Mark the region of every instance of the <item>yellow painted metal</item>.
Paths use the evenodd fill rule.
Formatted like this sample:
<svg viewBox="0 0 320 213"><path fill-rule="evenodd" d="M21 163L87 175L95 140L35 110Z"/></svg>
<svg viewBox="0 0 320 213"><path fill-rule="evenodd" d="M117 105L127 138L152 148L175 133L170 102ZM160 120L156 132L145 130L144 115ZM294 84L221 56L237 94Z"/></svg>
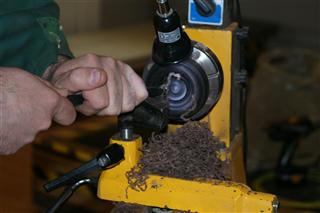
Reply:
<svg viewBox="0 0 320 213"><path fill-rule="evenodd" d="M125 152L125 157L124 155L125 160L120 162L120 164L111 169L107 170L101 174L99 181L98 196L103 198L104 193L107 192L112 192L118 193L122 191L118 191L118 185L126 185L127 188L128 186L128 181L125 175L125 173L131 169L138 161L141 155L140 149L142 145L142 140L140 136L132 141L125 141L117 140L113 138L110 139L110 144L112 144L116 143L120 145L124 148ZM105 184L110 184L110 181L115 182L117 183L111 187L105 187Z"/></svg>
<svg viewBox="0 0 320 213"><path fill-rule="evenodd" d="M204 213L219 212L272 212L274 203L276 199L273 195L261 193L251 191L247 186L238 183L213 180L209 181L191 181L152 175L147 179L145 191L136 191L129 187L126 176L126 172L130 170L137 162L140 155L138 150L141 145L141 138L131 142L127 142L112 140L111 143L117 143L123 146L125 150L125 160L115 167L102 173L99 181L98 196L102 199L151 206L155 206L159 207Z"/></svg>
<svg viewBox="0 0 320 213"><path fill-rule="evenodd" d="M231 143L230 152L229 150L230 168L230 172L232 181L240 183L246 183L246 178L244 162L243 151L243 143L242 138L243 138L242 134L238 134Z"/></svg>
<svg viewBox="0 0 320 213"><path fill-rule="evenodd" d="M233 51L241 51L234 48L235 33L238 27L238 23L232 23L231 25L224 29L217 30L196 28L187 28L186 31L191 39L201 43L213 51L221 65L223 72L223 87L220 99L213 109L201 120L208 122L210 130L222 141L226 144L230 151L226 158L231 162L229 174L231 174L232 180L236 182L246 183L245 171L244 169L242 133L232 138L230 133L231 127L231 99L232 75ZM169 127L173 129L175 127Z"/></svg>
<svg viewBox="0 0 320 213"><path fill-rule="evenodd" d="M211 111L203 120L208 122L210 129L214 132L215 136L219 137L229 148L230 144L230 134L231 106L231 83L232 73L231 69L232 59L232 52L234 31L237 29L237 24L235 23L224 29L218 30L195 28L188 28L185 30L191 39L201 43L213 51L221 65L223 72L223 87L220 99L213 109Z"/></svg>
<svg viewBox="0 0 320 213"><path fill-rule="evenodd" d="M228 28L219 30L215 29L191 28L186 28L185 31L192 40L202 43L212 51L213 51L221 65L223 72L223 87L222 91L221 96L218 102L208 115L203 118L202 121L208 122L211 131L225 143L229 148L230 144L230 130L231 108L231 94L232 66L231 68L232 60L232 51L233 39L234 33L238 26L235 22L228 27ZM169 125L169 132L174 132L180 125Z"/></svg>
<svg viewBox="0 0 320 213"><path fill-rule="evenodd" d="M141 137L131 142L125 142L112 139L110 143L117 143L123 146L125 150L125 160L115 167L102 173L98 186L98 196L102 199L139 204L149 206L164 207L172 209L185 210L189 210L201 213L222 212L274 212L273 204L277 203L277 198L273 195L255 192L251 191L245 184L245 177L243 161L242 142L242 138L240 134L231 139L230 131L231 127L231 100L232 60L233 42L237 25L236 22L225 29L219 30L191 28L185 29L192 40L202 43L214 52L221 64L223 71L224 82L221 97L216 105L202 121L208 122L211 131L224 142L229 149L229 153L221 153L221 159L230 160L231 164L229 173L231 174L232 182L219 181L215 180L207 181L190 181L153 175L149 176L146 182L146 187L145 191L136 191L129 187L128 181L125 174L138 162L140 156L139 149L141 146ZM170 125L168 131L173 132L180 126L174 125Z"/></svg>
<svg viewBox="0 0 320 213"><path fill-rule="evenodd" d="M232 75L232 61L233 43L235 32L238 27L237 23L233 23L227 28L218 30L216 29L188 28L184 29L192 40L202 43L212 51L213 51L221 65L223 73L223 86L220 98L218 102L210 112L201 120L208 123L210 129L219 139L225 143L228 148L232 151L228 158L232 163L236 163L240 168L232 165L230 168L232 176L237 176L236 180L245 183L244 166L239 164L243 163L243 157L239 151L242 150L242 142L241 138L235 137L232 142L230 133L231 125L231 97ZM173 132L174 130L180 126L174 125L169 125L169 131ZM233 156L234 152L238 155ZM235 147L239 148L236 150L233 148ZM239 174L235 174L235 172L239 172ZM231 168L237 168L236 170Z"/></svg>

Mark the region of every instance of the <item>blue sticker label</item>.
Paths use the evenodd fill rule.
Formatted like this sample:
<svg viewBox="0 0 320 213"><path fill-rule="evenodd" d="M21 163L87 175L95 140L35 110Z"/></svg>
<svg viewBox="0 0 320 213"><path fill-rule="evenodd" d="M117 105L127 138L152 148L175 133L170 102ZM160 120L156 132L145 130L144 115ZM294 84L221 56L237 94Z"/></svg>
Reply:
<svg viewBox="0 0 320 213"><path fill-rule="evenodd" d="M211 16L207 17L202 16L197 10L195 5L194 0L189 0L189 11L188 20L190 24L199 24L206 25L221 26L223 23L224 2L224 0L214 0L216 7L215 11Z"/></svg>

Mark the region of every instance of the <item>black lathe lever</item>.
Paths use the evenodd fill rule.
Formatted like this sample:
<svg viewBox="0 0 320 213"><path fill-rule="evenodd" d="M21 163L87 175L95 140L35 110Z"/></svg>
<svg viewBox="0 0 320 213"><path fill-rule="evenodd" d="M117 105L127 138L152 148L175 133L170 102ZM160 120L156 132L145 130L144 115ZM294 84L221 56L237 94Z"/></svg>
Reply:
<svg viewBox="0 0 320 213"><path fill-rule="evenodd" d="M96 185L97 181L96 182L97 178L87 178L86 176L91 172L99 170L104 170L118 163L124 159L124 150L122 146L117 144L112 144L107 147L101 152L93 159L85 163L79 167L74 169L60 177L47 183L43 186L46 191L49 192L63 186L68 186L64 191L59 197L53 205L47 212L53 213L57 211L72 195L80 186L87 184L92 184Z"/></svg>
<svg viewBox="0 0 320 213"><path fill-rule="evenodd" d="M54 190L62 186L69 184L71 184L83 177L89 173L98 170L104 170L113 165L118 163L119 162L124 159L124 151L123 147L117 144L112 144L99 153L97 157L89 161L58 178L47 183L43 186L46 191L49 192Z"/></svg>
<svg viewBox="0 0 320 213"><path fill-rule="evenodd" d="M84 185L88 185L90 184L96 186L97 184L98 179L96 178L84 178L77 181L72 185L67 187L66 188L63 192L57 199L54 203L46 212L47 213L54 213L58 211L68 200L79 187Z"/></svg>

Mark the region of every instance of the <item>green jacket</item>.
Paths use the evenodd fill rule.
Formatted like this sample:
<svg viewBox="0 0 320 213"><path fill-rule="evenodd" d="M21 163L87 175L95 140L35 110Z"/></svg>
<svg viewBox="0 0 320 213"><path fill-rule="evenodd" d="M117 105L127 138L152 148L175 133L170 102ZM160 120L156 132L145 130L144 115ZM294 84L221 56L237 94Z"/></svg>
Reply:
<svg viewBox="0 0 320 213"><path fill-rule="evenodd" d="M41 76L46 68L50 65L56 63L58 55L64 55L68 57L73 57L73 56L69 49L65 38L63 34L61 25L59 23L59 9L57 4L52 0L0 0L0 67L17 67L28 71L39 76Z"/></svg>

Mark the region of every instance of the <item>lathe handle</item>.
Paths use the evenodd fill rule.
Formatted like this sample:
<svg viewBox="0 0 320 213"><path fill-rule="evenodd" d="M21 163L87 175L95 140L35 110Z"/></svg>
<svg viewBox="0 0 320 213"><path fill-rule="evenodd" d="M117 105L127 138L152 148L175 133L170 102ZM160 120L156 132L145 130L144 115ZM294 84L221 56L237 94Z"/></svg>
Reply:
<svg viewBox="0 0 320 213"><path fill-rule="evenodd" d="M82 104L83 104L84 100L83 96L81 92L77 93L71 95L68 95L67 98L74 106L78 106ZM146 89L148 90L149 97L153 97L162 95L163 94L163 90L159 88L150 88Z"/></svg>
<svg viewBox="0 0 320 213"><path fill-rule="evenodd" d="M97 157L85 163L79 167L74 169L60 177L51 181L50 181L43 186L46 191L49 192L58 188L65 185L72 184L90 172L97 170L102 170L106 169L110 166L117 164L119 162L124 159L124 150L122 146L117 144L113 144L111 145L110 145L97 155Z"/></svg>
<svg viewBox="0 0 320 213"><path fill-rule="evenodd" d="M84 100L83 95L80 93L76 93L78 94L75 94L67 96L67 98L75 107L80 105L83 104Z"/></svg>

